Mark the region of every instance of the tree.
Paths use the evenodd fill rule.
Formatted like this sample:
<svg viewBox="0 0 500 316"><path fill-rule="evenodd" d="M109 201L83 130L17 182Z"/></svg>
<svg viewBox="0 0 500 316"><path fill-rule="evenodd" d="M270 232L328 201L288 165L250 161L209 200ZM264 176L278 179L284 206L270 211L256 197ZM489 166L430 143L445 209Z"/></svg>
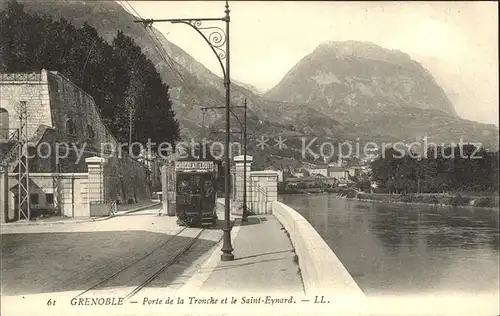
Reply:
<svg viewBox="0 0 500 316"><path fill-rule="evenodd" d="M133 114L133 128L132 141L159 143L168 142L173 146L179 139L179 125L172 107L167 84L163 83L152 62L147 59L133 39L118 31L111 45L98 36L97 30L87 23L77 29L68 21L63 19L55 21L46 16L42 17L25 13L23 5L14 1L8 5L6 9L0 13L1 70L5 72L22 72L39 71L43 68L60 72L93 97L104 122L119 142L129 142L129 113Z"/></svg>

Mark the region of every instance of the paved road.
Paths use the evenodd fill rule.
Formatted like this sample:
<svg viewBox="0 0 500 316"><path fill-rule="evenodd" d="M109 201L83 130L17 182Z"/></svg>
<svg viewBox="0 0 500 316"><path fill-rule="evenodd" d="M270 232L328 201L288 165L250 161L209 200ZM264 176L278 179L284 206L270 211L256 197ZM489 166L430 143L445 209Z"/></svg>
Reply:
<svg viewBox="0 0 500 316"><path fill-rule="evenodd" d="M177 226L175 217L157 216L157 209L150 209L104 221L50 225L24 226L3 226L1 236L1 273L2 295L22 295L42 293L73 291L81 291L128 265L156 249L168 240L168 247L161 247L159 252L150 258L157 264L167 260L192 237L189 232L174 237L182 228ZM177 264L160 276L151 286L166 287L173 283L178 283L177 278L189 278L185 274L197 259L211 251L220 237L220 230L208 230L186 255L180 259ZM128 272L134 278L121 278L109 283L109 287L116 286L136 286L149 265L142 263L142 269L138 267Z"/></svg>

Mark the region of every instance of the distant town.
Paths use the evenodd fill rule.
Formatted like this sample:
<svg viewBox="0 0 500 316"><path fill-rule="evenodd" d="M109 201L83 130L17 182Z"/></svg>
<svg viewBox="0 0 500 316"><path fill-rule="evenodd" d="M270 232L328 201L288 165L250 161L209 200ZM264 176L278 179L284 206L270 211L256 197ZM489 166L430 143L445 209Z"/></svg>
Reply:
<svg viewBox="0 0 500 316"><path fill-rule="evenodd" d="M326 192L337 193L336 188L341 188L360 187L361 183L369 192L371 187L376 189L377 185L375 181L369 181L371 170L370 164L376 159L374 158L364 157L356 163L346 160L340 159L336 162L316 164L305 162L302 163L302 167L285 167L281 169L273 167L267 169L272 170L278 173L278 191L280 194L295 193L315 193Z"/></svg>

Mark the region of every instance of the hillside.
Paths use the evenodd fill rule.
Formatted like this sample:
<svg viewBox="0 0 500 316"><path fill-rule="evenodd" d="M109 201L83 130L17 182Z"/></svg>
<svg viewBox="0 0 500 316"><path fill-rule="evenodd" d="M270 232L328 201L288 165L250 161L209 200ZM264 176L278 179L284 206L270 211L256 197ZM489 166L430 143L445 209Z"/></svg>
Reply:
<svg viewBox="0 0 500 316"><path fill-rule="evenodd" d="M119 30L134 39L138 46L142 47L143 53L154 63L162 78L170 87L170 92L174 107L181 126L181 132L184 136L197 135L201 132L202 114L200 107L213 106L220 106L224 104L224 89L222 79L211 72L205 67L180 48L170 42L159 32L153 27L151 33L141 25L133 22L137 18L127 12L118 4L112 1L87 2L83 1L33 1L20 0L17 2L24 3L26 12L33 12L43 15L47 15L55 19L64 18L77 27L81 27L85 21L98 30L98 34L110 44ZM233 83L232 88L232 104L241 104L244 97L249 99L250 116L266 117L265 113L259 113L260 105L264 100L250 91ZM223 111L207 111L205 119L205 125L222 120ZM8 0L0 0L0 11L7 5ZM162 48L158 49L155 45L156 37L162 43Z"/></svg>

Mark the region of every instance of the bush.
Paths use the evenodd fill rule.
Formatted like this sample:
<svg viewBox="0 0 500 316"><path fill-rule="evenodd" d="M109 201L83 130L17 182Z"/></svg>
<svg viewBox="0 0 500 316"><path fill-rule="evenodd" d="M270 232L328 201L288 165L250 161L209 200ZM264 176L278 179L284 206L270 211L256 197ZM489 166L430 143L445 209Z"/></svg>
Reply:
<svg viewBox="0 0 500 316"><path fill-rule="evenodd" d="M498 206L498 205L494 199L490 197L484 197L478 199L474 202L474 206L483 207L494 207Z"/></svg>
<svg viewBox="0 0 500 316"><path fill-rule="evenodd" d="M459 195L453 197L449 200L449 204L453 206L459 206L468 205L470 201L470 199L466 197L463 197Z"/></svg>
<svg viewBox="0 0 500 316"><path fill-rule="evenodd" d="M338 193L341 191L337 188L327 188L325 191L329 193Z"/></svg>
<svg viewBox="0 0 500 316"><path fill-rule="evenodd" d="M374 188L373 191L373 193L389 193L389 189L387 188Z"/></svg>
<svg viewBox="0 0 500 316"><path fill-rule="evenodd" d="M410 194L411 195L402 195L401 198L401 202L410 203L415 201L415 196Z"/></svg>
<svg viewBox="0 0 500 316"><path fill-rule="evenodd" d="M431 204L439 204L439 200L434 196L430 196L428 200L428 203Z"/></svg>

